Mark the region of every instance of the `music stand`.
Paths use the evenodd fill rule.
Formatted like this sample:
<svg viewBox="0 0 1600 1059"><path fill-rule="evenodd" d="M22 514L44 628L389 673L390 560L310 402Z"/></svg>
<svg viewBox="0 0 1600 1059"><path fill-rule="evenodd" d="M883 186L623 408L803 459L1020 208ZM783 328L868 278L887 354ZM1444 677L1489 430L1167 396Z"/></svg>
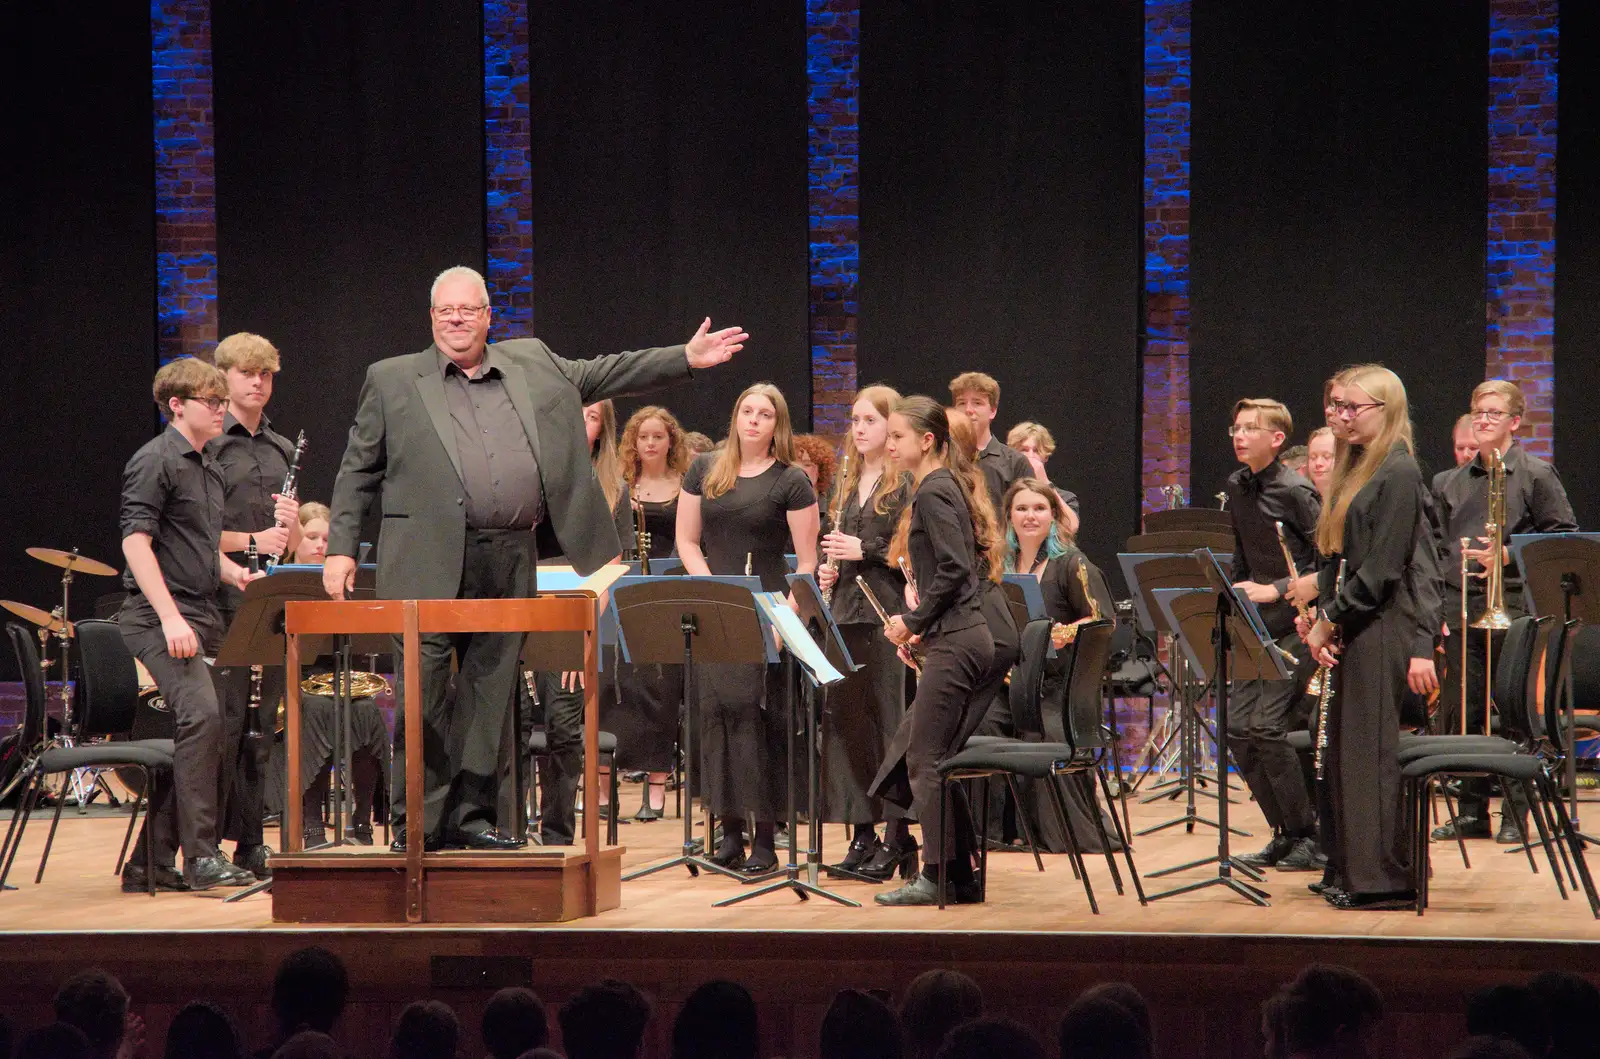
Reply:
<svg viewBox="0 0 1600 1059"><path fill-rule="evenodd" d="M1197 635L1205 635L1204 611L1211 609L1209 637L1213 650L1210 676L1215 678L1217 731L1226 732L1230 680L1237 679L1290 679L1291 675L1249 599L1234 587L1213 553L1199 548L1194 554L1209 582L1209 591L1174 593L1161 599L1169 612L1191 662L1204 674L1206 660ZM1228 775L1224 760L1218 762L1218 852L1215 856L1151 874L1155 876L1212 863L1218 865L1215 876L1149 896L1151 901L1220 885L1260 906L1267 906L1269 893L1233 877L1234 868L1258 881L1262 875L1230 856L1228 812Z"/></svg>
<svg viewBox="0 0 1600 1059"><path fill-rule="evenodd" d="M668 576L619 580L612 593L622 637L632 662L683 665L683 788L690 792L689 808L683 813L683 843L680 855L622 876L625 883L681 864L693 878L703 869L744 882L743 876L696 852L692 803L695 771L695 664L756 664L775 660L754 594L761 591L760 578L733 576ZM710 849L712 830L708 821L704 851Z"/></svg>
<svg viewBox="0 0 1600 1059"><path fill-rule="evenodd" d="M1525 606L1536 617L1557 612L1553 602L1560 600L1561 629L1574 620L1581 625L1600 625L1600 534L1563 533L1559 534L1521 534L1511 537L1511 548L1522 574ZM1578 819L1576 772L1575 708L1571 654L1562 683L1562 710L1567 729L1567 753L1563 771L1569 799L1569 812L1574 828L1584 840L1593 843L1598 840L1582 834Z"/></svg>
<svg viewBox="0 0 1600 1059"><path fill-rule="evenodd" d="M758 889L718 902L715 907L724 907L780 890L790 890L803 901L814 894L850 907L860 907L860 903L820 887L821 851L819 811L820 789L818 719L819 701L825 709L827 686L857 669L811 575L790 574L787 578L803 630L786 630L787 620L777 608L787 609L787 603L775 593L758 597L768 606L769 616L787 644L804 649L792 636L808 635L821 649L824 661L835 670L830 674L819 673L793 650L785 651L786 695L789 713L787 736L789 859L781 879ZM806 675L807 696L803 731L807 770L808 847L806 853L807 879L802 881L796 855L798 843L798 806L795 770L795 740L798 724L794 678L796 668Z"/></svg>

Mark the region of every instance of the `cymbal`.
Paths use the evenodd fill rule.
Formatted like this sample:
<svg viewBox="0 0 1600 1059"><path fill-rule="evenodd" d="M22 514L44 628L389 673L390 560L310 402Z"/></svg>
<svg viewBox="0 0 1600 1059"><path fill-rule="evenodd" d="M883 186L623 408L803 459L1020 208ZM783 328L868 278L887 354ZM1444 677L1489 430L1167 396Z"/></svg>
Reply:
<svg viewBox="0 0 1600 1059"><path fill-rule="evenodd" d="M25 552L30 556L46 563L72 571L101 576L116 576L117 571L109 565L73 552L40 547L28 547Z"/></svg>
<svg viewBox="0 0 1600 1059"><path fill-rule="evenodd" d="M68 636L72 636L74 631L70 623L63 622L61 618L40 608L23 603L7 600L0 600L0 607L22 618L35 625L40 626L53 633L58 633L65 629Z"/></svg>

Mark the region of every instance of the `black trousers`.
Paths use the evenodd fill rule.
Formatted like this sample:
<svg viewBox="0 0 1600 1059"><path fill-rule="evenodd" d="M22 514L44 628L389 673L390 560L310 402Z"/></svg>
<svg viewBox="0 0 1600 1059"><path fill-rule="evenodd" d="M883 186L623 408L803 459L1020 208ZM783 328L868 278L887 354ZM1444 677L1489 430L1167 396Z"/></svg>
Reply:
<svg viewBox="0 0 1600 1059"><path fill-rule="evenodd" d="M1433 721L1433 731L1437 734L1460 734L1462 723L1461 674L1462 668L1459 615L1450 626L1451 635L1445 639L1445 670L1441 677L1440 704ZM1466 690L1466 733L1476 735L1484 733L1487 696L1485 672L1486 630L1467 629ZM1499 785L1492 779L1480 777L1461 780L1458 813L1486 819L1489 812L1489 801ZM1499 670L1506 632L1490 632L1495 672ZM1469 621L1483 611L1482 599L1469 596ZM1519 789L1512 796L1519 805L1524 799Z"/></svg>
<svg viewBox="0 0 1600 1059"><path fill-rule="evenodd" d="M1270 827L1294 837L1310 837L1316 825L1311 792L1306 785L1299 760L1286 738L1290 730L1304 727L1303 712L1298 709L1305 686L1316 666L1296 634L1291 633L1277 640L1278 645L1300 659L1289 681L1243 680L1231 682L1229 696L1228 747Z"/></svg>
<svg viewBox="0 0 1600 1059"><path fill-rule="evenodd" d="M147 608L125 608L120 619L122 637L130 652L148 668L175 720L175 753L173 774L152 776L148 813L129 862L143 863L146 843L152 844L153 861L157 866L174 866L180 845L187 861L218 854L218 816L223 776L223 724L217 676L201 656L179 659L170 656L159 620ZM217 640L217 631L189 620L204 648Z"/></svg>
<svg viewBox="0 0 1600 1059"><path fill-rule="evenodd" d="M583 772L583 741L584 691L581 686L574 690L564 690L561 686L561 673L537 673L535 681L547 744L547 753L539 768L540 804L540 834L543 845L571 845L574 839L576 791Z"/></svg>
<svg viewBox="0 0 1600 1059"><path fill-rule="evenodd" d="M423 795L424 831L430 835L483 830L497 825L502 753L507 718L518 678L518 661L524 636L518 633L475 633L467 634L424 634L421 639ZM458 598L501 599L524 598L534 593L536 573L531 534L521 531L467 530L462 577ZM406 732L403 707L396 715L391 788L391 816L395 828L404 827L406 802L405 759ZM396 638L394 649L398 673L397 702L404 703L404 645ZM452 695L451 661L459 666Z"/></svg>
<svg viewBox="0 0 1600 1059"><path fill-rule="evenodd" d="M266 761L275 705L284 692L285 674L281 666L263 667L260 706L257 712L257 731L264 734L256 738L248 738L251 679L250 667L231 667L219 671L223 731L222 748L222 807L220 819L220 836L235 841L241 850L264 842L264 809Z"/></svg>
<svg viewBox="0 0 1600 1059"><path fill-rule="evenodd" d="M924 834L923 865L931 869L943 862L957 861L967 852L958 838L970 834L970 823L963 826L964 799L956 798L945 809L946 822L952 825L941 832L940 781L937 766L956 749L952 745L959 736L965 713L994 659L994 642L986 625L939 635L925 641L927 653L911 708L910 740L906 752L906 766L915 812Z"/></svg>

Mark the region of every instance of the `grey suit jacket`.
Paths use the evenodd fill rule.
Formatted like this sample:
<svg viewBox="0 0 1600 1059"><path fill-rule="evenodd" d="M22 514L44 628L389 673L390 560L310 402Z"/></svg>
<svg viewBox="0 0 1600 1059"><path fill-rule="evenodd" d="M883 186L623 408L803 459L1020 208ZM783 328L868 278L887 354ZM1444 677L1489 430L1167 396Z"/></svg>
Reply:
<svg viewBox="0 0 1600 1059"><path fill-rule="evenodd" d="M435 345L423 351L383 360L369 366L333 492L328 554L356 556L361 520L375 498L381 499L382 517L378 552L377 595L389 599L455 598L461 581L466 526L463 483ZM564 360L535 338L489 344L485 362L499 368L537 460L543 484L546 523L569 562L581 573L590 573L620 552L611 512L591 468L582 415L584 404L647 391L690 376L684 345L607 355L584 361Z"/></svg>

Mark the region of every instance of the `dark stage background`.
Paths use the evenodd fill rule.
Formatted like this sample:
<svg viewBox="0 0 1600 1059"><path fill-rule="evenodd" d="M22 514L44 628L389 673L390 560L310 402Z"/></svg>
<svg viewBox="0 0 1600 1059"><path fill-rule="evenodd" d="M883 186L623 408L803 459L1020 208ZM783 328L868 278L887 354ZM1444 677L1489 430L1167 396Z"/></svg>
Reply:
<svg viewBox="0 0 1600 1059"><path fill-rule="evenodd" d="M152 435L157 411L149 393L155 355L155 269L150 24L148 4L94 6L21 5L10 10L0 40L0 68L7 88L0 179L0 321L11 345L0 430L5 503L0 504L0 596L48 608L60 601L59 571L25 556L25 546L80 548L85 555L122 567L118 514L122 465ZM74 615L91 616L94 596L121 589L114 579L79 576L74 583ZM8 645L0 653L0 676L14 680L14 662Z"/></svg>
<svg viewBox="0 0 1600 1059"><path fill-rule="evenodd" d="M1484 372L1487 8L1484 0L1439 5L1428 0L1355 0L1344 4L1286 5L1259 0L1196 4L1193 28L1191 235L1193 476L1195 502L1206 504L1236 466L1226 432L1233 401L1244 396L1278 396L1294 412L1298 442L1321 423L1321 384L1340 364L1382 360L1406 381L1421 460L1434 470L1452 466L1450 429Z"/></svg>
<svg viewBox="0 0 1600 1059"><path fill-rule="evenodd" d="M1054 480L1081 495L1084 548L1116 579L1114 552L1137 527L1139 495L1138 295L1141 263L1142 19L1139 5L1079 5L934 8L899 0L864 0L862 6L860 379L949 400L948 381L964 370L985 370L1002 384L997 435L1023 419L1044 422L1059 444L1048 466Z"/></svg>
<svg viewBox="0 0 1600 1059"><path fill-rule="evenodd" d="M645 399L619 402L619 426L640 403L665 403L692 428L719 438L725 433L735 397L750 383L765 378L784 391L796 430L809 429L811 389L808 328L807 127L804 8L799 4L750 4L741 0L702 0L691 19L680 6L660 4L611 5L561 0L531 5L531 92L534 217L534 331L557 352L571 358L686 341L707 314L716 326L742 324L753 337L736 363Z"/></svg>
<svg viewBox="0 0 1600 1059"><path fill-rule="evenodd" d="M1594 385L1600 377L1600 73L1600 5L1567 4L1562 7L1557 169L1556 314L1556 436L1555 457L1581 528L1600 529L1600 491L1594 480L1600 469L1600 426L1597 422Z"/></svg>

